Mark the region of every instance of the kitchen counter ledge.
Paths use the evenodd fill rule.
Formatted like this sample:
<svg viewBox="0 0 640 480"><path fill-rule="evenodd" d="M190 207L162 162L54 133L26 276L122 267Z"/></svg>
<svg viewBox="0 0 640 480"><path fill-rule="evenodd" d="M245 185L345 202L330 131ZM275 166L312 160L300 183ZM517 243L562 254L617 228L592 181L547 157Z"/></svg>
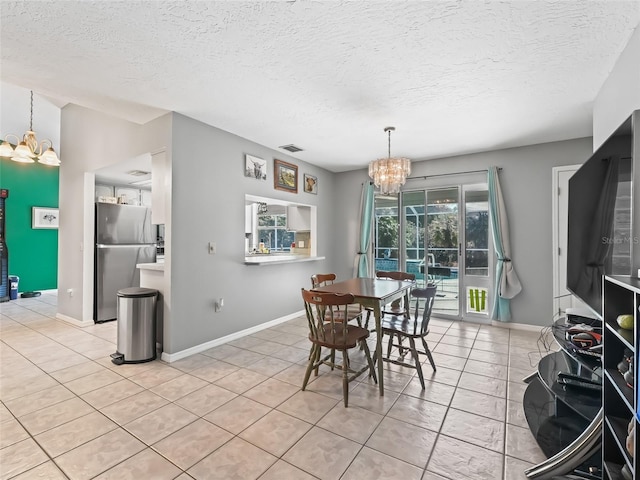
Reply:
<svg viewBox="0 0 640 480"><path fill-rule="evenodd" d="M257 255L255 256L247 256L244 261L245 265L259 265L274 264L297 263L324 260L325 256L313 256L285 255Z"/></svg>
<svg viewBox="0 0 640 480"><path fill-rule="evenodd" d="M147 270L160 271L164 272L164 263L139 263L141 264L136 264L136 267L141 270Z"/></svg>

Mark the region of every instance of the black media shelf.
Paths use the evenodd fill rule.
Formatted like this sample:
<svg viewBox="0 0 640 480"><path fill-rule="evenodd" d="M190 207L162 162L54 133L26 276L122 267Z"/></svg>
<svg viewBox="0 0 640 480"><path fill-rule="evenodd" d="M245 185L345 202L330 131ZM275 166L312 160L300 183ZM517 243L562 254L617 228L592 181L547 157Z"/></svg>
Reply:
<svg viewBox="0 0 640 480"><path fill-rule="evenodd" d="M627 406L631 416L633 413L633 390L628 386L620 372L616 370L607 368L605 371L605 377L610 381L612 385L618 393L620 397L624 402Z"/></svg>
<svg viewBox="0 0 640 480"><path fill-rule="evenodd" d="M621 473L622 465L611 462L604 461L604 470L606 474L610 480L625 480Z"/></svg>
<svg viewBox="0 0 640 480"><path fill-rule="evenodd" d="M602 378L602 360L601 362L602 356L600 354L581 349L577 347L567 339L567 332L568 326L565 322L565 318L561 318L552 323L552 330L554 337L554 339L561 349L574 359L578 364L587 369L592 371L596 375Z"/></svg>
<svg viewBox="0 0 640 480"><path fill-rule="evenodd" d="M603 375L600 357L578 355L568 347L563 331L555 337L561 349L550 353L540 360L536 377L530 382L525 391L523 401L525 418L536 441L547 458L553 457L561 452L576 449L576 442L601 415L601 391L588 390L564 385L558 382L558 373L562 372L581 377L591 382L601 383ZM573 467L573 474L592 471L600 471L602 456L597 444L592 452L584 451L585 455L580 464ZM585 476L579 478L601 478L598 476ZM561 332L560 327L553 332Z"/></svg>
<svg viewBox="0 0 640 480"><path fill-rule="evenodd" d="M617 325L609 321L608 320L605 324L609 331L615 335L623 343L626 348L633 350L634 348L634 344L633 331L619 328Z"/></svg>
<svg viewBox="0 0 640 480"><path fill-rule="evenodd" d="M638 418L638 394L629 386L618 369L619 365L625 357L631 356L636 366L633 377L628 381L634 385L638 383L637 365L640 360L638 353L638 339L640 335L640 314L638 310L640 303L640 279L636 278L616 276L605 276L604 282L603 319L605 324L603 365L605 369L605 380L603 384L603 409L604 417L603 440L603 480L624 480L621 470L625 464L633 479L638 480L639 457L640 453L639 438L640 422ZM622 330L617 323L618 315L633 315L635 323L634 330ZM635 446L630 453L627 449L628 430L630 423L635 429L634 440Z"/></svg>
<svg viewBox="0 0 640 480"><path fill-rule="evenodd" d="M556 396L547 389L539 378L535 378L527 387L525 394L524 408L525 416L531 431L545 456L551 457L570 445L585 429L589 423L584 417L567 410L557 403Z"/></svg>
<svg viewBox="0 0 640 480"><path fill-rule="evenodd" d="M558 373L563 372L581 377L588 381L601 382L601 377L590 368L586 368L573 357L563 351L558 351L550 354L541 359L538 365L538 373L540 380L557 401L561 402L561 406L576 413L589 423L595 418L601 407L601 397L600 392L572 387L558 383Z"/></svg>
<svg viewBox="0 0 640 480"><path fill-rule="evenodd" d="M623 419L611 416L605 417L605 425L609 428L618 447L623 454L624 459L630 468L632 467L632 459L630 459L627 451L623 442L627 435L627 428L628 420Z"/></svg>

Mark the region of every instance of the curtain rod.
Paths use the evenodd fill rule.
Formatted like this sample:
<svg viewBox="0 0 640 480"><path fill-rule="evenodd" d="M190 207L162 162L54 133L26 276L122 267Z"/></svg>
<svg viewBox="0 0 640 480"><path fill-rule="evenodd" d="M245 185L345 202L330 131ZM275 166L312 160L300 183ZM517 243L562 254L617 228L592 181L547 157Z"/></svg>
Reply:
<svg viewBox="0 0 640 480"><path fill-rule="evenodd" d="M424 179L436 177L455 175L459 175L475 173L484 173L488 172L488 169L484 169L480 170L477 170L461 172L457 172L438 174L421 176L407 177L406 181L407 180L418 179ZM497 170L500 171L502 170L502 167L498 167Z"/></svg>

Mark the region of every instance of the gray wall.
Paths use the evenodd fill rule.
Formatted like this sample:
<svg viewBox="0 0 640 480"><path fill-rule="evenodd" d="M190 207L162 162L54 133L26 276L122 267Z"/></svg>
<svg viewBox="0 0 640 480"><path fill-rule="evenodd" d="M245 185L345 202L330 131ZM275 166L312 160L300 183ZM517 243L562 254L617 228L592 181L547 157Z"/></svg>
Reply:
<svg viewBox="0 0 640 480"><path fill-rule="evenodd" d="M172 353L303 310L300 288L310 286L311 274L332 270L329 260L294 264L244 266L244 237L245 193L318 206L318 255L332 258L331 239L336 233L333 218L335 187L334 174L253 142L178 114L173 114L172 211L171 282L172 328L165 344L165 351ZM273 161L274 157L298 165L299 191L303 174L308 173L318 177L318 194L292 193L275 190L273 186ZM268 170L266 182L244 176L244 153L267 159ZM217 255L209 255L206 245L211 241L217 242ZM214 300L224 297L224 309L214 313Z"/></svg>
<svg viewBox="0 0 640 480"><path fill-rule="evenodd" d="M93 228L91 211L93 196L80 201L86 189L84 173L125 158L166 146L172 167L170 279L171 328L167 329L164 348L167 353L174 353L302 310L299 288L309 286L312 273L335 271L341 279L351 277L357 244L361 184L369 179L365 170L334 174L232 134L174 113L142 127L75 106L63 108L63 131L74 132L73 138L62 138L66 161L61 169L61 210L71 218L85 218L84 224L61 225L60 234L68 248L60 250L60 302L62 314L83 319L81 310L88 305L77 297L66 297L66 288L82 288L82 282L88 280L87 262L79 248ZM510 216L514 263L525 290L513 302L514 321L539 325L549 324L552 300L551 219L551 170L552 166L581 163L591 154L591 138L413 163L414 176L481 169L493 164L504 167L501 177ZM244 197L246 193L318 206L318 254L327 260L297 264L244 266ZM318 195L277 191L273 187L273 161L274 157L299 165L299 179L306 172L318 177ZM268 160L268 179L264 181L243 176L245 152ZM93 151L106 138L115 139L116 150ZM213 304L218 297L226 299L222 312L214 312ZM211 241L217 242L217 255L209 255L206 245ZM71 143L86 135L89 141L85 146ZM91 156L88 168L82 161Z"/></svg>
<svg viewBox="0 0 640 480"><path fill-rule="evenodd" d="M582 163L592 154L592 138L584 138L574 140L550 143L413 163L411 176L428 175L484 169L492 165L503 167L500 178L511 226L510 231L514 266L523 286L523 291L511 302L513 322L535 325L548 325L552 321L552 167ZM338 276L350 276L357 242L357 219L361 184L368 179L366 170L339 174L336 183L336 223L347 226L347 234L333 239L334 263Z"/></svg>

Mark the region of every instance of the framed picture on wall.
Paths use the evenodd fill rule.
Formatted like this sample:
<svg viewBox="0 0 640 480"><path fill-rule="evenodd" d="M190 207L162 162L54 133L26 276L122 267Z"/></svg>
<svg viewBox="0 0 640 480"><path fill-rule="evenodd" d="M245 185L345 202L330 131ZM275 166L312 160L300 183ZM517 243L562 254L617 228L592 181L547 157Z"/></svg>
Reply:
<svg viewBox="0 0 640 480"><path fill-rule="evenodd" d="M304 175L304 183L303 188L305 192L313 194L317 194L317 177L311 175L305 174Z"/></svg>
<svg viewBox="0 0 640 480"><path fill-rule="evenodd" d="M288 191L296 194L298 190L298 168L296 165L276 159L274 159L274 188L280 190Z"/></svg>
<svg viewBox="0 0 640 480"><path fill-rule="evenodd" d="M249 154L245 154L245 176L261 180L267 180L267 169L266 160Z"/></svg>
<svg viewBox="0 0 640 480"><path fill-rule="evenodd" d="M57 208L37 207L32 207L32 229L57 229L59 226L59 211Z"/></svg>

